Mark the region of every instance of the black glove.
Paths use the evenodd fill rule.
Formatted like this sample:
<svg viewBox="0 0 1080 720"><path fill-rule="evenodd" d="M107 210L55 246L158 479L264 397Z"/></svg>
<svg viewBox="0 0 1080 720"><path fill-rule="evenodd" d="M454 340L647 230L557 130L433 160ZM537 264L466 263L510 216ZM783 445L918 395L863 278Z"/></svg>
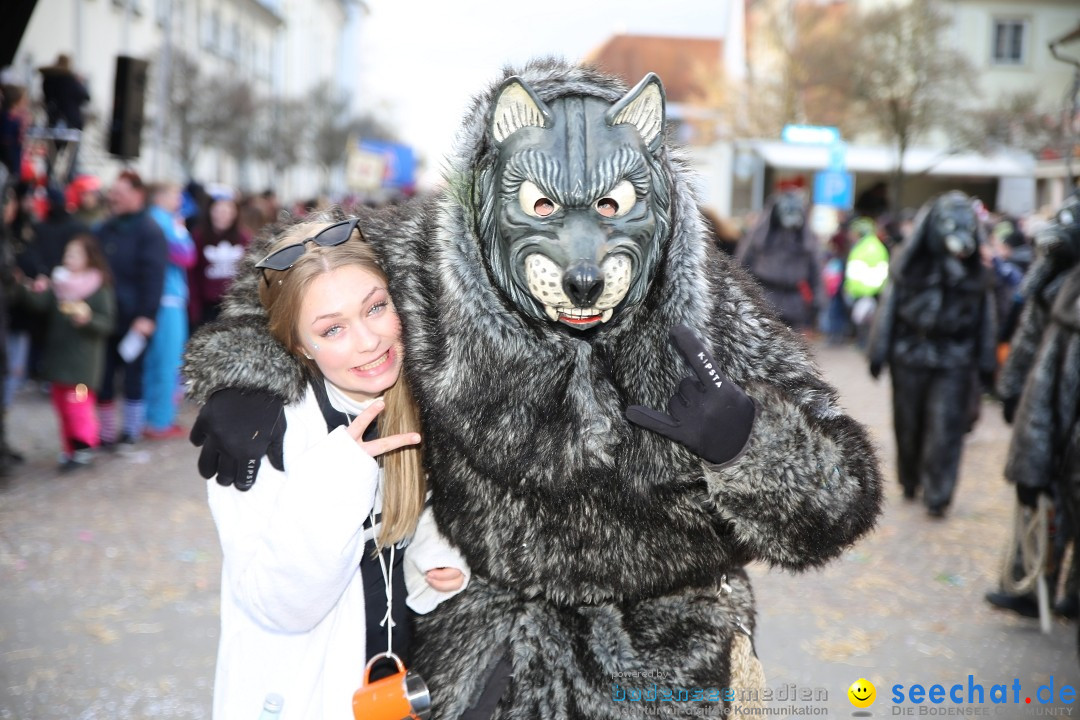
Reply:
<svg viewBox="0 0 1080 720"><path fill-rule="evenodd" d="M742 390L719 371L717 364L698 337L688 327L680 325L670 329L671 341L691 367L694 374L682 380L676 393L668 402L668 415L637 404L626 409L626 419L640 426L681 443L711 464L721 464L736 459L747 445L753 425L756 411L754 403Z"/></svg>
<svg viewBox="0 0 1080 720"><path fill-rule="evenodd" d="M1005 398L1002 402L1003 417L1007 424L1012 424L1015 418L1016 411L1019 403L1019 396L1013 396L1015 397Z"/></svg>
<svg viewBox="0 0 1080 720"><path fill-rule="evenodd" d="M873 379L878 379L882 371L883 367L883 362L876 360L871 360L869 368L869 372Z"/></svg>
<svg viewBox="0 0 1080 720"><path fill-rule="evenodd" d="M1039 495L1047 490L1044 488L1031 487L1018 482L1016 485L1016 494L1018 502L1023 506L1034 509L1037 508Z"/></svg>
<svg viewBox="0 0 1080 720"><path fill-rule="evenodd" d="M216 476L217 483L225 486L233 483L238 490L245 491L253 486L263 455L267 456L275 469L283 470L282 445L286 425L283 400L267 392L243 392L233 389L222 389L212 394L200 411L190 433L190 442L202 448L198 462L198 471L206 479Z"/></svg>

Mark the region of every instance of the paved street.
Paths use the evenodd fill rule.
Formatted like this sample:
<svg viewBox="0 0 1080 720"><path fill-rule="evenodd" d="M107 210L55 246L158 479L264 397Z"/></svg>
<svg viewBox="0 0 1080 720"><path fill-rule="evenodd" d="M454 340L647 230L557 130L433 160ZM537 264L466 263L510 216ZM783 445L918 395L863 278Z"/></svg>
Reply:
<svg viewBox="0 0 1080 720"><path fill-rule="evenodd" d="M9 418L15 445L27 453L28 462L0 493L0 718L34 720L85 718L208 718L216 644L220 555L202 481L195 472L196 451L182 440L140 445L134 452L101 457L93 470L62 476L55 471L57 443L52 412L45 397L23 392ZM829 700L804 704L828 709L828 717L851 717L846 688L861 676L878 686L874 717L889 716L892 685L967 683L969 673L987 689L1019 679L1029 695L1053 676L1056 686L1078 683L1075 626L1056 620L1051 636L1040 635L1036 622L989 609L981 597L994 584L1011 512L1011 492L1000 477L1010 433L995 405L985 405L981 422L967 440L959 490L950 516L944 521L929 520L920 506L903 502L894 478L888 382L873 382L853 349L818 347L821 368L841 390L846 409L871 427L880 447L888 484L885 514L877 530L826 569L799 576L753 567L760 616L757 644L770 688L822 688ZM1026 707L1012 705L1005 717L1023 717ZM188 408L182 421L189 426L194 412Z"/></svg>

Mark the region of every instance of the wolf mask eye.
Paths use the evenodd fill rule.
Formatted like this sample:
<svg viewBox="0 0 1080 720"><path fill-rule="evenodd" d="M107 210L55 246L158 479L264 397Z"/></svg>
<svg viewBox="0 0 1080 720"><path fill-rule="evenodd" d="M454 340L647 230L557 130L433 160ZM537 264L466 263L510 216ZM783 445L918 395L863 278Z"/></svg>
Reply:
<svg viewBox="0 0 1080 720"><path fill-rule="evenodd" d="M607 218L621 217L627 214L636 202L636 192L632 184L628 180L623 180L616 185L610 193L599 200L595 204L595 208L600 215Z"/></svg>
<svg viewBox="0 0 1080 720"><path fill-rule="evenodd" d="M541 218L548 217L559 209L559 205L543 194L541 190L533 183L529 181L523 181L519 189L518 198L521 209L530 216Z"/></svg>

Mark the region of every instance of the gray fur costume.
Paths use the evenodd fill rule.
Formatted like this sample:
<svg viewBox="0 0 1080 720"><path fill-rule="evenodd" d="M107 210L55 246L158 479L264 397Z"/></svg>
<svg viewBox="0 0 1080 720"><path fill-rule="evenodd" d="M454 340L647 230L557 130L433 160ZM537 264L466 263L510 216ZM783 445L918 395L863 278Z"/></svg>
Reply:
<svg viewBox="0 0 1080 720"><path fill-rule="evenodd" d="M1057 222L1045 241L1040 237L1041 255L1025 280L1026 300L1020 326L999 384L1004 398L1020 396L1005 474L1009 481L1033 490L1060 492L1075 528L1076 513L1080 506L1080 425L1078 411L1080 400L1080 197L1074 196L1065 204L1071 223ZM1016 394L1018 384L1023 390Z"/></svg>
<svg viewBox="0 0 1080 720"><path fill-rule="evenodd" d="M824 295L821 285L822 268L819 243L811 231L803 201L799 193L788 191L770 197L763 208L760 220L740 244L737 253L737 258L761 284L766 298L790 327L797 329L813 327Z"/></svg>
<svg viewBox="0 0 1080 720"><path fill-rule="evenodd" d="M908 499L921 487L925 504L932 513L941 514L951 501L961 458L964 434L971 428L971 404L978 401L976 376L992 377L996 364L996 328L990 276L982 266L978 250L982 235L969 198L962 193L951 192L926 203L917 217L913 231L896 252L881 303L874 321L868 350L872 374L876 377L883 365L889 364L893 388L894 426L897 442L899 480Z"/></svg>
<svg viewBox="0 0 1080 720"><path fill-rule="evenodd" d="M1067 199L1062 208L1071 222L1056 221L1034 239L1038 256L1026 274L1019 290L1024 303L1017 329L1011 338L1009 354L1001 370L996 387L999 398L1006 403L1018 401L1023 391L1051 317L1051 311L1057 296L1069 273L1080 261L1080 195L1074 194Z"/></svg>
<svg viewBox="0 0 1080 720"><path fill-rule="evenodd" d="M873 447L864 429L840 410L835 391L819 377L802 343L767 309L752 280L713 247L701 221L685 165L659 137L637 136L632 125L608 126L635 148L605 168L632 167L637 198L655 211L655 231L636 248L633 286L610 320L585 330L552 320L520 284L514 284L496 208L524 182L499 164L499 140L516 143L543 168L559 167L541 157L550 126L525 127L507 135L490 123L507 86L501 83L476 100L466 119L448 178L449 191L364 218L363 233L382 255L404 331L407 373L421 407L433 508L441 529L462 550L474 574L468 589L420 621L415 666L430 683L437 718L458 718L483 692L488 670L504 656L513 674L494 715L499 718L643 718L647 704L614 700L622 673L661 671L669 688L725 688L732 682L732 649L752 632L755 611L743 564L756 559L794 570L822 565L871 528L880 509L880 479ZM683 446L627 422L623 412L632 404L663 408L687 373L686 363L668 343L669 328L686 324L702 337L726 375L756 401L759 409L749 444L739 461L716 471ZM188 349L186 372L200 401L221 387L269 389L287 399L299 397L304 379L299 365L267 336L251 264L266 249L266 239L255 244L217 325L196 335ZM628 91L613 77L555 61L539 61L516 73L551 113L547 121L564 128L573 157L588 156L573 127L597 105L618 103ZM549 190L578 218L596 200L556 171L546 178L526 168L524 178ZM674 707L723 704L694 698Z"/></svg>

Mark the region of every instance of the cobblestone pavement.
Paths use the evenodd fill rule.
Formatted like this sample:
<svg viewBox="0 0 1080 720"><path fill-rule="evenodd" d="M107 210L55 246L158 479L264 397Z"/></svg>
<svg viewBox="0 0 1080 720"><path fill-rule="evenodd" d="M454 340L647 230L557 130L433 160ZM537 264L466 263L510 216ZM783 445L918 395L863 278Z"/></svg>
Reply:
<svg viewBox="0 0 1080 720"><path fill-rule="evenodd" d="M8 417L15 445L26 452L27 462L0 491L0 719L37 720L84 718L208 718L218 629L220 551L205 500L205 485L195 472L196 451L184 439L142 444L132 451L99 457L92 469L64 475L55 471L57 448L52 411L45 397L24 391ZM852 717L845 690L863 677L878 686L878 702L868 710L877 718L898 714L890 699L892 685L967 683L968 674L987 689L1019 679L1028 697L1042 684L1078 685L1075 626L1055 619L1051 635L1041 635L1036 622L990 609L981 595L994 585L1011 511L1011 492L1000 477L1010 433L995 405L985 404L979 426L967 439L960 483L952 512L943 522L929 519L919 505L903 502L895 481L888 381L872 382L854 349L815 347L823 371L840 390L845 409L870 426L879 446L888 483L885 513L876 531L823 570L800 575L752 567L759 611L756 647L764 664L775 710L817 711L817 717ZM998 707L998 717L1022 717L1037 705ZM808 690L828 700L790 703L783 696ZM194 409L186 408L181 421L190 426Z"/></svg>

